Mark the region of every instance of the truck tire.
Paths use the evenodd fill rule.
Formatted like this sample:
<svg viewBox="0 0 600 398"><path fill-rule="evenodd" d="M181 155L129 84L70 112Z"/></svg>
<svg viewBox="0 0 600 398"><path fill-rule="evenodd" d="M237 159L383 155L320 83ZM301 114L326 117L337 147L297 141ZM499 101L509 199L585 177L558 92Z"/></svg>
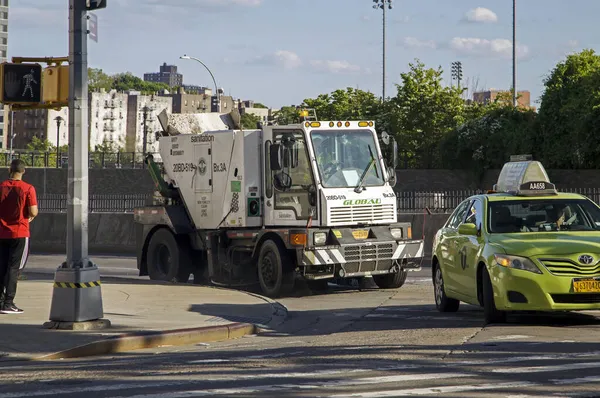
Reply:
<svg viewBox="0 0 600 398"><path fill-rule="evenodd" d="M379 275L375 275L372 277L375 283L379 288L386 289L390 289L402 287L405 282L407 278L408 272L407 270L401 268L398 272L389 274Z"/></svg>
<svg viewBox="0 0 600 398"><path fill-rule="evenodd" d="M154 233L149 242L146 256L148 273L151 280L157 280L177 282L187 282L191 273L191 258L189 245L181 240L178 240L172 232L165 228L161 228Z"/></svg>
<svg viewBox="0 0 600 398"><path fill-rule="evenodd" d="M292 262L287 253L285 248L279 243L272 240L266 240L262 245L259 253L257 266L259 282L262 290L265 295L273 298L288 294L292 292L294 285L295 274Z"/></svg>
<svg viewBox="0 0 600 398"><path fill-rule="evenodd" d="M486 267L484 266L482 274L483 301L485 324L500 323L506 323L506 311L500 311L496 308L495 303L491 281L489 274Z"/></svg>

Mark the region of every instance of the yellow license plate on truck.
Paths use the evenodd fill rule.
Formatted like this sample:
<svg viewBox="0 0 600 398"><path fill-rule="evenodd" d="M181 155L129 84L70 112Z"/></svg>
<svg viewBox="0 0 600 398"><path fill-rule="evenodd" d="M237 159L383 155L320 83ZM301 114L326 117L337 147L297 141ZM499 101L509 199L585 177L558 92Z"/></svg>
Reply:
<svg viewBox="0 0 600 398"><path fill-rule="evenodd" d="M367 239L369 234L369 231L367 230L356 230L352 232L353 237L356 239Z"/></svg>
<svg viewBox="0 0 600 398"><path fill-rule="evenodd" d="M600 292L600 280L592 279L586 280L573 280L573 286L574 292L579 293L591 293Z"/></svg>

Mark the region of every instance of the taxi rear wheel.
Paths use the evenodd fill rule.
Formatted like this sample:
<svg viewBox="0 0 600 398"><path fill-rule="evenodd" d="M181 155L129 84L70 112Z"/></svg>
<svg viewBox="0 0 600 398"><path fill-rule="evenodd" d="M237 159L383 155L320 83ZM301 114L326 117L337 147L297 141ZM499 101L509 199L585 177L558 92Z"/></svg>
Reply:
<svg viewBox="0 0 600 398"><path fill-rule="evenodd" d="M500 311L496 308L494 299L493 290L490 277L488 272L486 268L484 268L482 274L482 282L484 315L486 324L497 323L504 323L506 320L506 311Z"/></svg>
<svg viewBox="0 0 600 398"><path fill-rule="evenodd" d="M435 297L436 307L440 312L455 312L459 310L460 301L446 296L441 268L439 264L435 264L434 279L434 293Z"/></svg>

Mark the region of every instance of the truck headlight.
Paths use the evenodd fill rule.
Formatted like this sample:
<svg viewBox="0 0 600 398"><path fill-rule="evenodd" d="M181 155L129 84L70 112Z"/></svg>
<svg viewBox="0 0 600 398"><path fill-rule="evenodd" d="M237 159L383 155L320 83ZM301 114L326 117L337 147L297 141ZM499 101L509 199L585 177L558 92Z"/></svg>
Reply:
<svg viewBox="0 0 600 398"><path fill-rule="evenodd" d="M542 274L541 270L529 259L524 257L515 256L500 254L495 254L494 258L497 264L504 267L523 270L531 272L538 274Z"/></svg>
<svg viewBox="0 0 600 398"><path fill-rule="evenodd" d="M327 237L327 233L321 232L319 232L314 234L314 245L323 245L326 243Z"/></svg>
<svg viewBox="0 0 600 398"><path fill-rule="evenodd" d="M400 228L392 228L391 227L390 232L393 238L397 240L401 240L403 237L402 229Z"/></svg>

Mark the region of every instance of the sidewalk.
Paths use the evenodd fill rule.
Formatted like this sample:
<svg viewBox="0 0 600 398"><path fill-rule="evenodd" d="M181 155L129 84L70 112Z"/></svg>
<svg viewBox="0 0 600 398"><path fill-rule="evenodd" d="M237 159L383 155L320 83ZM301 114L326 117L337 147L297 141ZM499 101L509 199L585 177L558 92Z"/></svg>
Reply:
<svg viewBox="0 0 600 398"><path fill-rule="evenodd" d="M24 310L23 314L0 314L0 360L29 359L69 349L126 333L158 331L226 325L239 322L253 324L263 328L273 328L285 320L286 312L285 308L272 300L248 293L234 290L192 285L174 285L168 283L112 279L102 280L102 291L104 318L110 320L112 326L108 329L92 331L52 330L41 327L49 318L53 287L53 281L47 276L27 274L28 280L19 281L16 304Z"/></svg>

